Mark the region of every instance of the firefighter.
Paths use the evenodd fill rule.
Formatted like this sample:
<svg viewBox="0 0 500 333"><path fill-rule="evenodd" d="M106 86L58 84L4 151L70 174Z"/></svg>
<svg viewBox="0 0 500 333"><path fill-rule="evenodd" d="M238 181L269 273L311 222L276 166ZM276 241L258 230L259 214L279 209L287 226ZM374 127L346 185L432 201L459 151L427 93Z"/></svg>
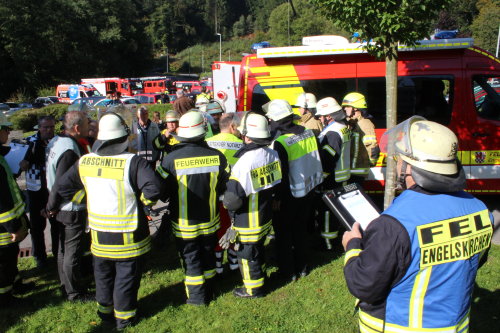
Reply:
<svg viewBox="0 0 500 333"><path fill-rule="evenodd" d="M136 320L137 308L137 295L141 278L143 257L151 248L148 221L143 209L143 205L150 205L159 198L161 183L145 159L127 152L130 131L128 126L119 114L108 111L99 121L100 129L93 153L81 157L76 165L65 174L59 184L58 192L63 198L70 199L83 190L86 194L92 240L91 249L94 260L94 273L96 285L97 314L105 321L115 321L117 329L122 329L133 324Z"/></svg>
<svg viewBox="0 0 500 333"><path fill-rule="evenodd" d="M49 217L54 218L59 222L59 252L57 256L59 276L62 286L69 301L89 301L94 299L93 295L86 292L86 287L82 280L83 256L88 251L90 239L86 230L87 212L86 205L83 201L84 196L79 196L73 200L62 199L58 194L58 183L64 173L83 155L89 152L84 140L88 136L89 120L86 112L74 111L68 111L64 118L65 136L56 136L50 141L47 147L46 176L49 195L46 210Z"/></svg>
<svg viewBox="0 0 500 333"><path fill-rule="evenodd" d="M169 153L173 151L175 145L181 142L177 140L176 136L179 125L180 116L175 110L169 110L165 116L165 124L166 128L153 140L153 147L157 150L161 151L161 161ZM157 233L153 235L154 243L155 247L161 247L165 245L165 241L170 235L169 231L170 221L169 214L166 213L161 216L161 222L159 227ZM151 210L148 214L158 214ZM167 203L167 213L169 203Z"/></svg>
<svg viewBox="0 0 500 333"><path fill-rule="evenodd" d="M225 236L230 234L234 229L237 233L239 241L237 251L238 261L243 279L244 288L237 288L232 292L236 297L249 298L256 298L265 296L264 286L265 274L263 269L264 261L264 241L271 228L272 223L274 187L280 183L282 178L281 168L278 153L267 146L271 143L268 121L264 116L250 112L243 118L239 128L245 144L235 155L238 159L232 170L223 201L224 205L234 217L234 226L228 230Z"/></svg>
<svg viewBox="0 0 500 333"><path fill-rule="evenodd" d="M169 110L165 116L165 128L153 141L153 147L157 150L162 151L162 158L167 154L172 151L175 144L180 143L174 136L177 132L180 117L178 113L173 110Z"/></svg>
<svg viewBox="0 0 500 333"><path fill-rule="evenodd" d="M356 131L358 133L367 151L371 166L375 166L379 157L380 151L377 141L374 123L369 119L373 117L368 114L365 96L357 92L353 92L346 95L343 99L342 106L347 115L349 123L354 127L356 123L360 128Z"/></svg>
<svg viewBox="0 0 500 333"><path fill-rule="evenodd" d="M216 102L211 102L207 105L206 110L207 113L211 116L211 120L212 120L210 124L214 135L218 134L221 130L220 129L219 122L221 117L224 113L224 111L222 107L219 103L215 101Z"/></svg>
<svg viewBox="0 0 500 333"><path fill-rule="evenodd" d="M398 183L403 192L382 215L370 223L361 235L358 223L353 226L353 230L344 234L342 243L346 251L344 273L348 288L353 295L359 299L359 324L361 332L468 332L470 308L475 277L483 255L490 246L493 219L485 204L463 191L466 185L465 173L457 157L458 141L454 133L446 127L419 117L412 117L386 133L381 141L395 142L389 146L389 157L397 159Z"/></svg>
<svg viewBox="0 0 500 333"><path fill-rule="evenodd" d="M327 97L317 102L317 115L325 126L318 138L320 143L320 153L324 172L326 176L322 186L322 190L326 191L345 184L350 178L350 168L351 162L350 158L351 144L351 137L350 132L346 124L346 115L335 99L331 97ZM331 251L332 247L331 241L338 237L338 224L333 219L328 208L322 203L319 210L319 223L322 237L325 241L326 249Z"/></svg>
<svg viewBox="0 0 500 333"><path fill-rule="evenodd" d="M210 93L207 92L207 88L206 86L202 86L201 89L201 93L196 96L196 102L198 102L198 99L203 98L209 100L211 99Z"/></svg>
<svg viewBox="0 0 500 333"><path fill-rule="evenodd" d="M222 115L219 122L220 133L210 138L206 139L207 144L211 147L218 150L224 154L229 165L232 168L238 159L234 156L239 149L243 147L243 142L240 137L241 135L237 128L239 125L239 117L234 113L228 113ZM230 218L226 209L224 208L222 203L219 203L219 207L221 219L221 227L217 233L218 240L223 236L230 225ZM223 274L223 258L224 250L217 244L215 249L216 261L216 274ZM232 247L228 249L227 254L230 272L238 269L237 255Z"/></svg>
<svg viewBox="0 0 500 333"><path fill-rule="evenodd" d="M281 162L283 180L277 195L280 206L273 219L273 225L275 233L278 259L279 276L288 281L308 275L306 246L307 222L311 219L309 207L313 206L314 190L323 180L323 172L317 140L312 130L306 129L302 126L294 124L295 116L289 103L285 100L276 99L270 102L267 108L267 115L271 120L271 126L277 129L280 134L273 144L273 148L277 151Z"/></svg>
<svg viewBox="0 0 500 333"><path fill-rule="evenodd" d="M6 307L18 300L12 294L15 290L16 285L20 283L17 265L17 261L19 250L19 242L23 240L27 235L28 222L25 213L25 206L22 193L18 186L4 157L9 152L10 147L4 146L7 142L12 123L7 120L4 114L0 113L0 182L2 190L0 193L0 307Z"/></svg>
<svg viewBox="0 0 500 333"><path fill-rule="evenodd" d="M294 107L297 107L301 117L300 124L309 130L310 128L317 137L323 129L323 125L320 120L316 119L315 115L316 111L317 100L315 96L311 93L303 93L298 96Z"/></svg>
<svg viewBox="0 0 500 333"><path fill-rule="evenodd" d="M162 201L170 200L170 218L185 271L185 282L188 304L199 305L209 304L213 296L213 278L215 274L215 257L214 250L216 242L216 232L219 227L220 219L217 207L217 200L224 190L229 170L226 159L222 153L208 146L204 140L206 132L205 120L199 111L190 111L180 117L177 139L181 142L175 146L173 151L164 158L161 164L157 169L157 173L164 179L167 190L163 196Z"/></svg>

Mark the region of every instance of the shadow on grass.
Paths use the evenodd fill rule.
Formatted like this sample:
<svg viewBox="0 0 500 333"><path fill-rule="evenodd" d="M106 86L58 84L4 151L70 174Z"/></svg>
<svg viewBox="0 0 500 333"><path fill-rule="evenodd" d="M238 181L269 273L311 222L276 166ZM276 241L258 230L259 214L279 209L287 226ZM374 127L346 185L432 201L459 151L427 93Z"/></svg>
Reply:
<svg viewBox="0 0 500 333"><path fill-rule="evenodd" d="M500 325L500 312L498 306L500 298L500 290L498 289L493 292L489 290L481 288L476 283L475 286L472 299L473 299L471 311L470 332L493 333L498 332Z"/></svg>

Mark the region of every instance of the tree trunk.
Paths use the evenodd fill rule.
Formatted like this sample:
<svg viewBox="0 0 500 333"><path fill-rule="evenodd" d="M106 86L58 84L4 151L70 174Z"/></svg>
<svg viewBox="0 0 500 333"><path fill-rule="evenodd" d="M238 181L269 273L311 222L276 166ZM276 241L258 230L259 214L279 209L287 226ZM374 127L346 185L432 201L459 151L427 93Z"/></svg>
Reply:
<svg viewBox="0 0 500 333"><path fill-rule="evenodd" d="M390 58L386 56L386 127L388 131L396 125L397 121L397 57ZM386 209L393 201L395 195L396 163L392 158L387 158L386 161L385 186L384 199L384 209ZM390 156L394 147L393 142L388 142L387 151L388 149L388 156ZM397 43L395 43L390 46L394 50L393 54L397 54Z"/></svg>

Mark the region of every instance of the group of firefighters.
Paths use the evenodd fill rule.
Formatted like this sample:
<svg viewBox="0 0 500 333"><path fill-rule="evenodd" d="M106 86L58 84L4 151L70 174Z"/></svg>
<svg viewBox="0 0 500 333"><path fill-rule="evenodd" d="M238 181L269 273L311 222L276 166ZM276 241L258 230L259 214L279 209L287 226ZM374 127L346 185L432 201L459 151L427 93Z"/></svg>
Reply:
<svg viewBox="0 0 500 333"><path fill-rule="evenodd" d="M90 240L99 316L104 321L114 322L119 330L133 324L137 317L137 293L140 286L142 258L151 248L148 215L156 201L168 202L168 213L164 215L156 239L167 241L167 230L170 226L184 267L187 304L206 305L214 298L214 278L221 270L225 249L230 270L239 267L244 286L233 291L235 297L256 298L266 296L264 244L268 234L274 229L279 278L290 282L309 274L306 238L310 221L317 220L325 249L332 249L332 240L338 236L338 224L320 198L323 193L350 182L362 182L378 158L379 150L373 124L369 119L365 97L358 92L346 94L340 105L332 96L317 101L313 93L299 95L294 106L281 99L272 100L259 111L244 114L224 113L218 102L198 101L195 108L183 113L168 111L165 118L165 129L154 137L137 143L137 135L155 126L140 107L136 125L129 120L130 112L119 106L110 108L100 117L97 137L91 149L85 144L89 129L87 113L69 110L64 119L65 134L52 138L46 147L45 174L48 197L44 213L47 218L58 221L58 266L61 283L69 300L93 300L79 278L81 260ZM399 184L404 191L392 206L362 232L356 223L352 231L344 233L345 275L350 292L360 299L360 328L362 332L414 332L421 328L435 328L437 332L461 332L467 329L471 293L480 257L488 248L492 232L491 217L483 203L464 192L465 177L456 155L458 147L457 137L446 127L419 117L413 117L384 134L395 147L388 152L398 160ZM0 294L5 302L13 300L12 290L16 288L18 241L25 237L27 224L23 198L4 160L1 156L1 180L9 190L2 193L0 217ZM421 260L421 251L439 251L439 246L480 237L480 246L466 245L450 259ZM0 142L6 143L10 122L1 119ZM161 158L145 158L150 150L161 151ZM45 120L39 121L39 140L41 136Z"/></svg>

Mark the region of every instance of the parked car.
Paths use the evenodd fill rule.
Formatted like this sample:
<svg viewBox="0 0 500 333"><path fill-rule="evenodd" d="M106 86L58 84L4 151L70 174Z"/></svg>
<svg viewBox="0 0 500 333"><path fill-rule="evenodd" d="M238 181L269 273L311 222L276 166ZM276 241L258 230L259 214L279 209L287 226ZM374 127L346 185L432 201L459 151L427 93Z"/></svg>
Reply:
<svg viewBox="0 0 500 333"><path fill-rule="evenodd" d="M16 111L18 110L32 108L32 104L30 103L23 102L19 103L11 102L6 102L5 104L9 105L10 111Z"/></svg>
<svg viewBox="0 0 500 333"><path fill-rule="evenodd" d="M142 94L138 94L134 95L134 98L138 99L141 103L142 104L156 104L162 97L162 95L160 94L148 93L140 93Z"/></svg>
<svg viewBox="0 0 500 333"><path fill-rule="evenodd" d="M57 96L48 96L46 97L37 97L33 103L32 104L33 107L35 108L39 108L56 103L59 103L59 100Z"/></svg>
<svg viewBox="0 0 500 333"><path fill-rule="evenodd" d="M103 96L94 96L92 97L88 97L78 98L74 100L71 104L86 104L90 106L93 106L98 102L106 98L102 97Z"/></svg>

